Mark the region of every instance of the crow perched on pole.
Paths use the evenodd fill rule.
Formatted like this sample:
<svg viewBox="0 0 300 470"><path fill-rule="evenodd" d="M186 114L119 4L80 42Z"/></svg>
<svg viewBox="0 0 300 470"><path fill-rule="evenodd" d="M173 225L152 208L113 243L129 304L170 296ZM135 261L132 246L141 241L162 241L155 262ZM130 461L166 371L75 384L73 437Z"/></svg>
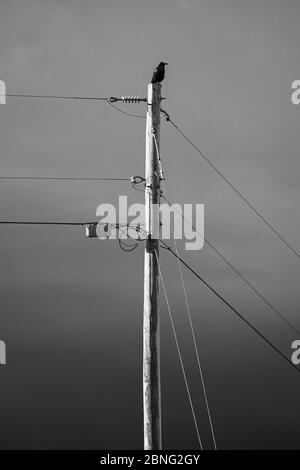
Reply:
<svg viewBox="0 0 300 470"><path fill-rule="evenodd" d="M165 65L167 65L167 63L165 62L160 62L158 66L154 70L152 78L151 83L159 83L163 81L165 74Z"/></svg>

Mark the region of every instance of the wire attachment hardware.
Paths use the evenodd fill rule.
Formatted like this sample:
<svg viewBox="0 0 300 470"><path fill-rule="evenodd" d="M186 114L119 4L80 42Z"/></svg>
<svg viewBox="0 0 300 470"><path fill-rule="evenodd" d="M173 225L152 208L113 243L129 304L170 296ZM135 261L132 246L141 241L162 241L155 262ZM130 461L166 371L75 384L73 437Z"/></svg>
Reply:
<svg viewBox="0 0 300 470"><path fill-rule="evenodd" d="M130 177L130 180L132 188L138 191L144 191L144 189L137 188L136 186L141 184L146 181L145 178L144 178L140 176L134 176Z"/></svg>
<svg viewBox="0 0 300 470"><path fill-rule="evenodd" d="M142 98L138 96L122 96L121 98L112 96L106 100L110 102L111 103L119 102L128 103L134 103L147 102L147 100L146 98Z"/></svg>
<svg viewBox="0 0 300 470"><path fill-rule="evenodd" d="M132 176L131 178L130 176L130 181L132 185L140 184L145 181L145 178L140 176Z"/></svg>
<svg viewBox="0 0 300 470"><path fill-rule="evenodd" d="M160 112L161 110L161 112L164 116L166 120L166 121L170 121L170 116L165 110L161 108Z"/></svg>
<svg viewBox="0 0 300 470"><path fill-rule="evenodd" d="M141 98L138 96L122 96L122 101L125 103L139 103L146 100L145 98Z"/></svg>

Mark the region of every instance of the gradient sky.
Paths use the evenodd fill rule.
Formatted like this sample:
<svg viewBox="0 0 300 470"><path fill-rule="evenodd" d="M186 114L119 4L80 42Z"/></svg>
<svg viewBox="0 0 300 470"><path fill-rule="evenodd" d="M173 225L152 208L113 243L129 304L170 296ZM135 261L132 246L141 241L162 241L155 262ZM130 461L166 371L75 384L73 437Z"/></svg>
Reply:
<svg viewBox="0 0 300 470"><path fill-rule="evenodd" d="M243 193L299 251L300 247L299 143L300 108L291 103L291 83L300 78L300 3L295 0L152 0L85 0L0 0L0 78L6 82L8 93L21 93L99 96L145 95L154 68L161 59L169 63L163 88L164 106L173 119ZM0 226L0 291L1 295L0 338L7 343L7 365L0 368L0 448L59 449L67 448L124 449L142 448L142 344L143 246L126 255L114 241L87 240L82 228ZM299 448L300 376L188 272L184 272L215 428L219 448ZM0 175L129 177L144 174L145 121L120 114L103 102L47 101L7 98L7 105L0 105ZM205 236L299 329L299 261L221 180L169 124L161 122L161 147L170 201L205 203ZM128 183L37 181L0 181L0 220L93 220L100 202L116 203L120 194L128 194L131 202L142 202L142 194L133 191ZM161 295L161 329L163 421L163 444L166 449L197 449L196 436L165 305ZM295 336L206 246L199 252L186 252L182 255L288 356ZM178 331L204 445L212 447L176 260L166 253L160 253L170 301ZM144 114L146 105L121 105L125 111Z"/></svg>

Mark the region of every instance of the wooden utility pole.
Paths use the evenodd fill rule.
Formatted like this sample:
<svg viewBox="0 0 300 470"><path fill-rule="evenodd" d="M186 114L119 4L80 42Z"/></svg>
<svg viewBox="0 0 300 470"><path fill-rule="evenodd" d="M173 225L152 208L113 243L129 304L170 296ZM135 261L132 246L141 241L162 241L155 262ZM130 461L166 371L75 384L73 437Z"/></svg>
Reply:
<svg viewBox="0 0 300 470"><path fill-rule="evenodd" d="M159 270L158 266L159 246L159 240L158 235L160 230L158 209L160 198L160 186L159 147L160 111L161 91L161 85L156 83L150 83L148 89L146 132L145 192L145 217L147 238L145 244L144 267L144 305L143 328L143 398L144 420L144 450L161 450L161 403L160 380L160 332L158 310L158 290Z"/></svg>

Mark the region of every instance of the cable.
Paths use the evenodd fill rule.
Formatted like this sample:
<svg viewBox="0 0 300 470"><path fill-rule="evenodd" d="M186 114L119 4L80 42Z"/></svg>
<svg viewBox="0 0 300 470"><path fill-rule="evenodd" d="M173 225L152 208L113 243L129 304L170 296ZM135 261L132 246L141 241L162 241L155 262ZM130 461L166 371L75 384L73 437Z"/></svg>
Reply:
<svg viewBox="0 0 300 470"><path fill-rule="evenodd" d="M0 224L7 225L50 225L73 226L80 226L95 225L97 226L99 222L71 222L49 221L22 221L16 220L12 221L0 220ZM109 224L104 225L110 225L114 227L124 233L124 231L120 228L122 227L127 229L127 235L129 238L133 238L128 235L128 229L134 229L140 233L145 234L144 230L138 225L113 223ZM138 240L143 240L142 238Z"/></svg>
<svg viewBox="0 0 300 470"><path fill-rule="evenodd" d="M128 237L131 240L133 240L134 244L131 244L124 242L124 239L121 237L118 238L118 242L121 249L126 252L130 252L134 251L137 247L139 243L139 240L133 238L128 234L128 230L125 233L119 226L119 232L120 232L124 235L125 235L125 241ZM128 226L127 224L126 228L128 229Z"/></svg>
<svg viewBox="0 0 300 470"><path fill-rule="evenodd" d="M164 281L162 274L158 256L156 250L154 250L158 266L159 271L159 275L163 289L166 302L173 333L180 362L181 367L186 388L190 405L193 418L196 431L199 444L202 451L203 449L202 443L199 431L196 417L190 392L183 361L178 340L174 322L168 298Z"/></svg>
<svg viewBox="0 0 300 470"><path fill-rule="evenodd" d="M55 99L55 100L59 99L66 100L99 101L105 101L111 106L119 112L128 116L139 118L146 118L146 116L129 113L122 110L116 106L112 104L112 102L121 101L125 101L122 99L113 97L107 98L109 97L98 97L76 96L69 96L47 95L43 95L23 94L6 94L5 97L24 98L49 99ZM140 99L140 101L144 101L144 99Z"/></svg>
<svg viewBox="0 0 300 470"><path fill-rule="evenodd" d="M210 428L214 445L214 449L217 450L215 435L210 410L206 388L200 359L197 345L193 323L189 305L187 293L182 271L181 264L178 258L178 264L180 275L182 285L186 304L187 312L192 335L194 348L196 356L199 373L201 380L202 387L204 395L206 408L209 420ZM163 182L165 194L167 194L166 181L165 181L160 152L159 150L155 132L153 132L153 137L155 142L156 150L157 155L160 169L160 178ZM174 233L174 225L171 219L171 231L172 229L174 243L177 256L179 256L177 245Z"/></svg>
<svg viewBox="0 0 300 470"><path fill-rule="evenodd" d="M109 97L98 97L76 96L54 95L44 95L26 94L22 94L2 94L2 96L26 98L57 99L65 99L84 100L88 100L105 101L109 100L111 102L115 102L119 101L125 103L134 103L147 102L147 98L142 98L138 96L127 96L117 97L113 96Z"/></svg>
<svg viewBox="0 0 300 470"><path fill-rule="evenodd" d="M165 117L167 121L171 123L184 138L199 154L219 175L234 192L245 202L248 206L269 228L300 260L300 253L279 233L273 226L249 201L237 188L234 184L230 182L228 178L216 167L200 149L190 140L178 126L174 123L168 114L165 110L161 110Z"/></svg>
<svg viewBox="0 0 300 470"><path fill-rule="evenodd" d="M285 323L296 333L299 335L300 331L294 326L290 322L269 300L255 287L248 280L219 250L205 237L204 240L213 251L232 269L261 300ZM182 220L186 221L202 238L203 236L183 215L167 198L167 197L162 194L161 193L161 197L181 216ZM154 138L159 162L161 163L161 160L157 144L156 138L154 132L153 134ZM174 238L175 246L176 248L177 246Z"/></svg>
<svg viewBox="0 0 300 470"><path fill-rule="evenodd" d="M209 419L209 423L212 437L215 451L217 447L215 435L208 399L208 398L203 372L196 340L194 328L188 299L186 287L179 258L179 254L177 244L174 233L174 225L171 219L171 227L173 235L173 239L176 252L178 258L177 259L180 275L182 285L185 299L190 328L193 340L194 349L196 355L199 372L200 377L203 391L207 413ZM165 193L167 193L166 182L164 182Z"/></svg>
<svg viewBox="0 0 300 470"><path fill-rule="evenodd" d="M0 180L62 180L83 181L128 181L131 179L129 178L121 178L99 177L54 177L34 176L0 176Z"/></svg>
<svg viewBox="0 0 300 470"><path fill-rule="evenodd" d="M118 240L119 245L122 250L126 252L130 252L134 251L137 247L139 243L136 241L134 245L132 245L125 243L120 237Z"/></svg>
<svg viewBox="0 0 300 470"><path fill-rule="evenodd" d="M22 98L33 98L46 99L50 99L77 100L88 100L101 101L105 101L109 100L109 98L103 97L95 97L75 96L67 96L47 95L43 95L23 94L6 94L5 96L9 97Z"/></svg>
<svg viewBox="0 0 300 470"><path fill-rule="evenodd" d="M183 220L189 224L193 229L196 232L200 235L211 249L235 272L261 300L280 318L285 323L296 333L300 336L300 331L287 320L285 316L269 301L266 298L256 287L252 285L245 276L236 268L232 264L209 240L200 233L190 221L186 219L180 211L163 195L160 196L180 215Z"/></svg>
<svg viewBox="0 0 300 470"><path fill-rule="evenodd" d="M169 251L188 269L205 285L228 307L245 323L255 332L273 349L284 359L295 369L299 372L300 370L281 352L279 348L278 348L265 336L254 326L234 307L219 293L202 277L189 266L187 262L186 262L179 256L173 251L171 247L161 240L165 248Z"/></svg>
<svg viewBox="0 0 300 470"><path fill-rule="evenodd" d="M130 179L132 188L137 191L144 192L144 189L137 188L137 185L144 183L145 186L145 178L144 178L140 176L132 176Z"/></svg>
<svg viewBox="0 0 300 470"><path fill-rule="evenodd" d="M47 221L6 221L0 220L0 224L4 224L23 225L54 225L75 226L82 226L92 224L95 222L67 222Z"/></svg>
<svg viewBox="0 0 300 470"><path fill-rule="evenodd" d="M197 230L192 223L190 223L176 207L169 201L167 197L161 194L161 196L169 205L171 207L180 215L182 219L190 225L203 239L218 256L237 274L260 299L264 301L267 306L273 310L273 312L295 332L300 335L300 331L289 322L281 313L278 309L271 304L271 302L266 299L246 278L242 273L229 262L221 252L198 231ZM153 133L154 138L159 162L160 162L161 174L163 175L161 164L161 158L159 152L155 134ZM177 250L176 242L174 237L175 246ZM166 178L161 178L164 180ZM166 190L166 184L165 187Z"/></svg>
<svg viewBox="0 0 300 470"><path fill-rule="evenodd" d="M127 112L122 110L116 106L111 103L108 99L106 99L107 103L116 110L123 114L124 114L131 117L140 118L146 119L146 116L142 115L138 115L130 113Z"/></svg>
<svg viewBox="0 0 300 470"><path fill-rule="evenodd" d="M161 157L155 133L153 129L152 130L152 134L154 139L156 150L158 163L159 165L159 176L161 181L163 181L165 180L163 171Z"/></svg>

